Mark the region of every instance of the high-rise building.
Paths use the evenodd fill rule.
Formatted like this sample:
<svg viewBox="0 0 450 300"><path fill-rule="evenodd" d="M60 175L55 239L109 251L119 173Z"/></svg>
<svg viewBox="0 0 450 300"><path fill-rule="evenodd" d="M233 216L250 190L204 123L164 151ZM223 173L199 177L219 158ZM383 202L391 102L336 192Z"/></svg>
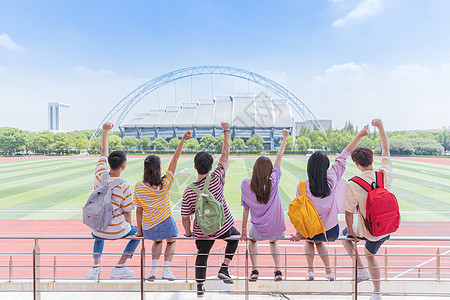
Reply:
<svg viewBox="0 0 450 300"><path fill-rule="evenodd" d="M57 102L49 102L48 107L48 127L49 131L66 132L70 131L70 106L71 105Z"/></svg>

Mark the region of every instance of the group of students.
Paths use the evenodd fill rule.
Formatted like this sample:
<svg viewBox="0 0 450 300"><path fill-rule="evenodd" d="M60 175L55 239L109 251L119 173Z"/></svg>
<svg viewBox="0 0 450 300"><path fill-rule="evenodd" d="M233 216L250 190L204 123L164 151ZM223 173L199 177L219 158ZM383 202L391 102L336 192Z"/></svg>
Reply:
<svg viewBox="0 0 450 300"><path fill-rule="evenodd" d="M224 239L231 236L241 235L241 240L248 240L252 267L249 281L258 280L257 241L268 240L275 267L273 280L278 281L283 279L280 264L280 249L277 241L285 237L286 226L284 219L284 213L279 194L279 183L282 175L280 166L289 134L288 130L283 130L283 138L274 165L269 158L262 156L255 161L251 178L243 180L241 186L241 204L243 208L243 219L241 233L234 227L234 220L224 196L225 177L230 148L230 132L228 123L222 123L224 138L221 157L216 168L212 170L214 159L209 153L203 151L196 154L194 161L194 166L197 172L197 180L187 187L183 194L181 208L182 223L186 237L194 237L197 250L195 265L195 276L197 283L197 296L202 297L205 291L204 284L209 253L216 239ZM380 274L375 255L381 246L390 236L372 236L364 225L367 191L353 181L349 181L346 187L345 195L337 192L346 166L346 160L350 155L357 168L362 172L359 177L369 183L376 182L376 173L372 166L373 153L369 148L361 147L355 148L361 138L370 133L367 124L337 158L330 169L330 162L325 152L317 151L310 156L307 166L307 179L297 185L297 196L305 194L313 204L326 230L325 234L321 233L305 240L305 252L308 265L307 280L314 280L315 276L313 263L315 247L325 266L325 278L333 282L334 278L329 261L327 249L324 242L333 242L339 237L338 212L344 209L347 228L343 229L343 235L357 239L365 240L365 252L369 268L367 272L359 256L357 277L359 281L373 279L374 289L371 300L381 299L380 286ZM188 130L183 136L174 154L167 171L163 177L160 157L151 154L145 158L143 180L136 183L133 195L129 183L124 180L112 190L113 220L103 231L91 229L94 240L94 266L85 274L88 279L97 279L100 268L100 259L105 239L117 239L133 235L153 240L152 251L152 268L146 279L152 281L156 279L158 262L163 249L163 241L166 241L162 279L176 280L170 268L176 244L175 238L179 232L171 213L169 191L174 180L175 170L185 142L192 134ZM224 221L219 231L205 235L195 218L191 227L191 216L195 214L198 195L205 187L215 199L223 205ZM114 126L107 122L103 126L102 147L101 154L95 173L95 187L101 185L103 180L112 181L120 177L121 173L126 167L126 154L122 151L113 151L108 156L108 132ZM380 171L383 175L385 189L390 189L393 176L387 137L380 119L374 119L371 124L379 130L382 149L382 157ZM126 259L131 258L139 242L139 239L130 239L121 257L111 273L111 279L134 277L134 272L125 266ZM227 239L224 259L217 276L229 285L233 283L228 267L238 246L238 239ZM344 246L348 253L352 254L354 245L352 240L343 240ZM137 228L131 225L131 211L136 207ZM297 231L290 239L297 242L304 238ZM247 230L248 215L251 215L251 228ZM358 212L358 218L353 222L353 214ZM108 173L107 161L110 167L109 176L103 176Z"/></svg>

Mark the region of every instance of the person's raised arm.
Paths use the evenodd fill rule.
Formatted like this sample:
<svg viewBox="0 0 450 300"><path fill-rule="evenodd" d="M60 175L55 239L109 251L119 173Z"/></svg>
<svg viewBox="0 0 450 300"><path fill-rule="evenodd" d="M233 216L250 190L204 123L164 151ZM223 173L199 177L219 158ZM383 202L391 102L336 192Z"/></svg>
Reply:
<svg viewBox="0 0 450 300"><path fill-rule="evenodd" d="M276 165L280 166L282 157L284 153L287 140L287 139L289 135L289 131L287 129L283 129L283 139L280 147L278 151L275 163Z"/></svg>
<svg viewBox="0 0 450 300"><path fill-rule="evenodd" d="M352 141L353 142L350 142L345 149L347 151L351 153L354 149L358 143L361 139L363 137L368 135L369 133L368 125L365 125L364 127L356 136Z"/></svg>
<svg viewBox="0 0 450 300"><path fill-rule="evenodd" d="M113 128L113 124L108 122L103 124L102 139L101 152L101 156L108 156L109 152L108 145L108 131L109 131Z"/></svg>
<svg viewBox="0 0 450 300"><path fill-rule="evenodd" d="M183 136L175 152L169 165L168 170L172 172L172 174L174 174L176 169L177 163L178 160L181 154L185 141L192 136L192 135L191 131L187 131Z"/></svg>
<svg viewBox="0 0 450 300"><path fill-rule="evenodd" d="M222 154L219 162L225 166L226 167L229 156L230 148L230 136L229 123L223 122L221 124L223 131L224 137L222 150Z"/></svg>
<svg viewBox="0 0 450 300"><path fill-rule="evenodd" d="M390 156L389 142L382 123L381 119L375 119L371 121L373 126L378 128L380 136L380 139L382 151L382 156Z"/></svg>

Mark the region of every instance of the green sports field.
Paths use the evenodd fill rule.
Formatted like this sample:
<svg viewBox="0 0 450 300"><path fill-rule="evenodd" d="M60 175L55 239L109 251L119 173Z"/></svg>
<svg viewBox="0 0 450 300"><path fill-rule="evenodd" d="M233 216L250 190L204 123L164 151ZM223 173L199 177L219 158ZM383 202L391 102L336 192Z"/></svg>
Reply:
<svg viewBox="0 0 450 300"><path fill-rule="evenodd" d="M8 161L0 162L0 219L46 220L81 219L81 209L93 188L93 174L95 169L97 158L66 157L68 158L39 158L28 160ZM403 221L450 221L450 163L442 164L396 158L392 160L394 165L394 182L392 190L399 200ZM251 177L251 168L256 158L244 157L230 158L226 177L225 196L235 219L241 219L242 211L240 204L240 184L242 179ZM282 162L282 177L280 185L280 193L284 209L287 210L289 202L294 198L298 181L306 178L306 158L297 158L286 156ZM193 166L193 158L181 158L176 171L175 182L171 190L171 199L174 210L173 217L180 219L180 198L185 187L196 178ZM133 185L142 178L143 158L129 158L127 167L122 176ZM344 177L346 180L359 172L349 159ZM163 158L163 169L167 168L170 158ZM376 160L374 164L378 168L380 162Z"/></svg>

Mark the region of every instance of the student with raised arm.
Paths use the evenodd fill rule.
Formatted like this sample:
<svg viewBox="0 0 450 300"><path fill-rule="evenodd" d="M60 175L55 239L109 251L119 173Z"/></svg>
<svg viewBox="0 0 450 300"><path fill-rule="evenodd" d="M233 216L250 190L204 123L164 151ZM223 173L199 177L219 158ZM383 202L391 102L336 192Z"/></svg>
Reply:
<svg viewBox="0 0 450 300"><path fill-rule="evenodd" d="M366 270L359 256L357 256L358 269L357 274L358 281L368 280L372 278L374 290L370 300L382 300L380 286L380 273L378 264L376 260L375 255L383 243L390 238L389 234L376 237L370 234L364 223L364 218L366 218L366 203L368 192L360 186L355 181L349 181L344 202L345 217L347 228L344 229L343 234L354 238L365 240L365 254L369 267L369 271ZM390 190L393 178L393 174L392 163L390 157L389 143L381 119L374 119L371 124L379 130L382 153L381 166L378 171L383 173L383 184L385 189ZM357 147L351 154L352 159L358 169L363 173L357 176L368 183L376 182L375 170L372 165L373 161L373 153L371 149L364 147ZM354 245L353 241L347 240L342 242L346 250L351 256ZM353 214L356 208L358 211L358 217L353 222Z"/></svg>
<svg viewBox="0 0 450 300"><path fill-rule="evenodd" d="M331 168L329 159L324 152L318 151L312 154L308 160L307 167L308 180L307 178L304 186L306 195L313 204L320 218L323 225L326 229L326 236L322 233L306 240L305 245L305 251L308 267L308 271L306 277L307 280L315 280L314 265L314 245L325 267L325 272L324 277L332 282L335 279L330 266L328 252L323 242L333 242L339 237L338 212L338 203L342 203L336 196L338 184L344 173L346 168L346 160L358 143L361 138L369 134L368 125L366 125L336 159ZM290 239L293 241L299 241L302 237L298 232ZM297 190L297 196L302 195L302 183L299 183Z"/></svg>
<svg viewBox="0 0 450 300"><path fill-rule="evenodd" d="M196 188L202 190L207 180L209 180L209 192L213 195L215 200L220 202L223 206L225 218L224 224L218 232L207 235L203 233L200 227L194 219L192 230L190 216L195 213L197 194L188 186L185 190L183 196L181 209L182 221L185 232L185 236L197 238L195 242L197 249L197 255L195 263L195 275L197 283L197 297L204 297L204 284L209 253L216 239L224 239L233 235L240 235L239 231L234 226L234 220L231 214L224 196L225 173L230 149L230 135L229 124L221 122L221 125L223 130L224 138L222 149L222 155L216 169L211 173L213 162L213 157L208 153L203 151L196 154L194 161L194 166L197 171L198 175L197 181L193 183ZM232 285L233 281L229 273L228 267L238 246L238 240L227 240L227 245L225 251L225 257L217 277L227 283Z"/></svg>
<svg viewBox="0 0 450 300"><path fill-rule="evenodd" d="M249 277L249 281L257 281L259 274L257 260L257 241L269 240L271 253L275 264L274 276L274 280L278 281L282 280L282 273L280 269L280 251L278 241L284 237L286 228L284 220L284 213L281 202L278 189L281 176L281 171L280 166L282 157L284 153L287 139L289 135L289 130L283 129L283 139L276 158L274 166L268 157L260 156L254 164L252 178L243 180L241 186L241 204L244 208L243 213L241 240L248 240L250 256L252 264L252 271ZM249 231L249 239L247 236L247 223L249 212L251 212L251 222L252 226Z"/></svg>
<svg viewBox="0 0 450 300"><path fill-rule="evenodd" d="M106 229L102 230L98 230L90 229L95 240L93 249L94 265L85 275L88 279L98 280L100 268L100 261L104 245L104 240L113 240L136 234L138 228L131 226L131 212L134 208L132 204L132 195L130 185L127 181L123 180L120 184L113 188L111 199L113 207L113 219ZM108 132L113 128L113 124L109 123L103 124L101 153L95 172L94 190L106 181L111 182L119 178L127 165L126 153L122 151L114 151L109 154L108 143ZM111 273L111 279L120 279L134 276L135 272L128 269L125 265L127 259L132 257L134 252L140 241L136 239L129 241L121 257ZM107 163L111 167L108 173Z"/></svg>
<svg viewBox="0 0 450 300"><path fill-rule="evenodd" d="M169 270L175 249L176 241L172 238L177 236L178 232L176 224L171 214L169 191L174 180L174 175L177 165L178 160L181 154L186 139L191 138L191 132L187 131L183 136L173 156L165 175L161 177L161 161L159 157L155 155L148 155L144 161L144 172L142 181L136 183L134 193L134 204L137 208L136 213L138 228L137 236L143 236L147 239L153 240L152 253L152 268L147 280L154 281L157 275L157 266L162 251L163 239L167 242L164 257L164 266L162 274L162 279L166 279L171 281L176 279L173 273Z"/></svg>

